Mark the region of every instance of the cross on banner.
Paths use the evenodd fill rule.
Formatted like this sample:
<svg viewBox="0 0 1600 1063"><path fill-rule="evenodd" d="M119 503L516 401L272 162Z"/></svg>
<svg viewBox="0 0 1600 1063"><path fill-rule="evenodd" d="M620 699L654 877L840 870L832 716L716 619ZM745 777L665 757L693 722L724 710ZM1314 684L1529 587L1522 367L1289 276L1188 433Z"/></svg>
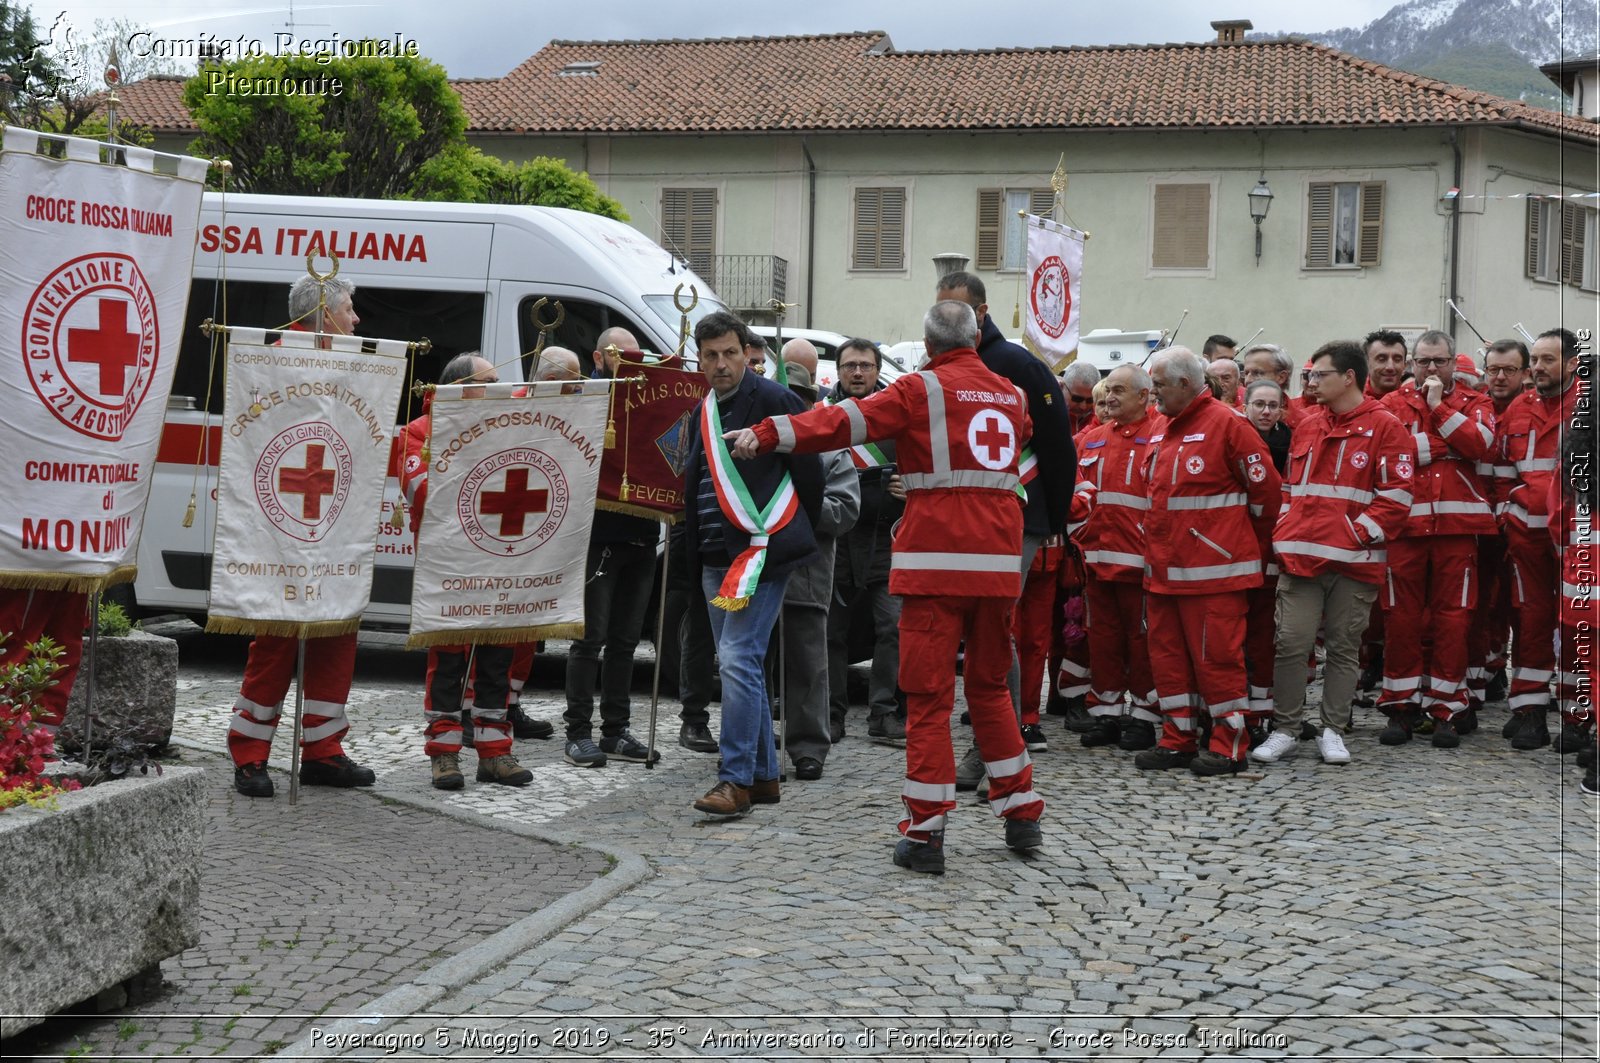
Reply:
<svg viewBox="0 0 1600 1063"><path fill-rule="evenodd" d="M499 536L503 538L518 537L524 534L525 519L529 515L541 515L548 512L548 490L528 488L529 468L521 467L507 470L504 491L483 491L481 495L480 511L483 516L496 515L501 517Z"/></svg>
<svg viewBox="0 0 1600 1063"><path fill-rule="evenodd" d="M1013 440L1002 419L991 416L982 421L981 429L975 437L975 443L985 448L989 453L990 463L999 463L1013 444Z"/></svg>
<svg viewBox="0 0 1600 1063"><path fill-rule="evenodd" d="M68 361L94 363L99 367L98 391L105 395L125 396L127 388L126 373L138 363L139 334L127 331L128 302L102 298L98 302L99 325L97 329L73 328L68 329Z"/></svg>
<svg viewBox="0 0 1600 1063"><path fill-rule="evenodd" d="M298 469L280 468L278 490L282 493L299 493L302 497L302 520L317 521L321 519L321 497L333 494L337 477L335 470L323 468L326 447L320 444L308 444L306 452L306 466Z"/></svg>

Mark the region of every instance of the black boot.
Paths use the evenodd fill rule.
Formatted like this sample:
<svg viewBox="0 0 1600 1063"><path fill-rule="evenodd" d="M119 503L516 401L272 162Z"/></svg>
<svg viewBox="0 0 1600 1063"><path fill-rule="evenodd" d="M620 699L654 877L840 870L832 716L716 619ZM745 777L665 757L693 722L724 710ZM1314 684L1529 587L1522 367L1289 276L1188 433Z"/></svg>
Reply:
<svg viewBox="0 0 1600 1063"><path fill-rule="evenodd" d="M1387 746L1396 746L1410 742L1418 721L1417 710L1401 709L1395 711L1390 715L1388 725L1380 732L1379 739L1380 743Z"/></svg>
<svg viewBox="0 0 1600 1063"><path fill-rule="evenodd" d="M1080 736L1080 743L1085 747L1091 748L1111 745L1118 742L1123 732L1123 723L1120 717L1105 715L1093 716L1094 723L1091 730Z"/></svg>
<svg viewBox="0 0 1600 1063"><path fill-rule="evenodd" d="M547 740L553 737L554 731L553 725L546 721L533 719L527 716L519 704L511 704L507 710L507 720L511 724L515 738L524 740L531 739Z"/></svg>
<svg viewBox="0 0 1600 1063"><path fill-rule="evenodd" d="M1513 749L1524 751L1538 749L1550 744L1550 736L1544 706L1533 710L1521 711L1516 714L1520 719L1520 725L1512 736L1510 742Z"/></svg>
<svg viewBox="0 0 1600 1063"><path fill-rule="evenodd" d="M944 830L929 832L929 839L925 842L917 841L910 838L903 838L898 842L892 860L896 865L920 873L939 875L945 874L944 841Z"/></svg>

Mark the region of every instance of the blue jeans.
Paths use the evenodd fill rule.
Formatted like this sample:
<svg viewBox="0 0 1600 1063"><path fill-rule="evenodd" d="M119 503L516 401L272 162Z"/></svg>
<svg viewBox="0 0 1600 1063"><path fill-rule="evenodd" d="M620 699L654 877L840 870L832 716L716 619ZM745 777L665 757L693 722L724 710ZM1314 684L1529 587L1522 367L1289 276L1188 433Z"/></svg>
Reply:
<svg viewBox="0 0 1600 1063"><path fill-rule="evenodd" d="M760 582L747 607L731 613L711 604L728 570L707 567L702 570L702 587L718 654L722 683L722 717L719 742L722 761L718 779L749 788L755 780L777 779L779 770L765 679L764 663L771 634L782 605L789 575Z"/></svg>

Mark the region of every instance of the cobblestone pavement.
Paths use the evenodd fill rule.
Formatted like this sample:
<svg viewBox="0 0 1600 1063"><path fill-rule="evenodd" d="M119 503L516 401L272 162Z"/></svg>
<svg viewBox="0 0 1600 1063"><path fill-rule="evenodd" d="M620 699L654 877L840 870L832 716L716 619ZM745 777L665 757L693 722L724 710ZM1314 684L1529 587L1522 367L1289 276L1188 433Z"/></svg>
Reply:
<svg viewBox="0 0 1600 1063"><path fill-rule="evenodd" d="M858 708L821 781L785 783L781 802L734 822L706 822L689 805L714 780L715 758L676 747L676 716L662 717L662 765L577 769L563 763L559 741L517 744L535 784L521 791L474 785L451 795L429 788L418 735L418 683L361 686L351 706L353 755L379 769L379 792L402 823L472 822L609 848L631 886L601 905L553 904L538 927L507 927L440 977L424 976L357 1009L353 992L315 1021L304 1021L283 1058L477 1057L966 1058L1596 1058L1597 807L1580 799L1572 757L1510 751L1498 735L1503 708L1454 751L1378 745L1375 715L1358 710L1350 766L1322 766L1310 742L1282 763L1223 780L1134 770L1127 752L1083 749L1049 717L1050 751L1035 755L1036 787L1047 799L1044 849L1031 860L1007 852L999 824L966 797L951 826L947 876L918 876L890 865L903 752L867 742ZM196 678L186 668L181 733L219 749L237 671ZM592 864L552 884L541 863L529 880L546 896L573 887ZM419 848L409 844L376 868L397 877ZM526 701L532 715L556 719L560 701L548 694ZM288 815L281 788L273 808L253 816ZM651 872L630 873L633 852Z"/></svg>

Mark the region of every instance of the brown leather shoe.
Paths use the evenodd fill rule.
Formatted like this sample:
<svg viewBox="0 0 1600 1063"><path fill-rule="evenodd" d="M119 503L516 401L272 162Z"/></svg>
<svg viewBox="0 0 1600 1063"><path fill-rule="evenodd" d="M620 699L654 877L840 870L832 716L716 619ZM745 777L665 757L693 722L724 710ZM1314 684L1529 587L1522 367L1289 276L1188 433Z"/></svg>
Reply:
<svg viewBox="0 0 1600 1063"><path fill-rule="evenodd" d="M695 801L693 807L697 810L715 816L742 816L749 812L751 804L751 793L749 789L725 780L719 782L703 797Z"/></svg>
<svg viewBox="0 0 1600 1063"><path fill-rule="evenodd" d="M780 785L778 777L766 780L756 779L748 792L751 804L778 804L780 800Z"/></svg>

